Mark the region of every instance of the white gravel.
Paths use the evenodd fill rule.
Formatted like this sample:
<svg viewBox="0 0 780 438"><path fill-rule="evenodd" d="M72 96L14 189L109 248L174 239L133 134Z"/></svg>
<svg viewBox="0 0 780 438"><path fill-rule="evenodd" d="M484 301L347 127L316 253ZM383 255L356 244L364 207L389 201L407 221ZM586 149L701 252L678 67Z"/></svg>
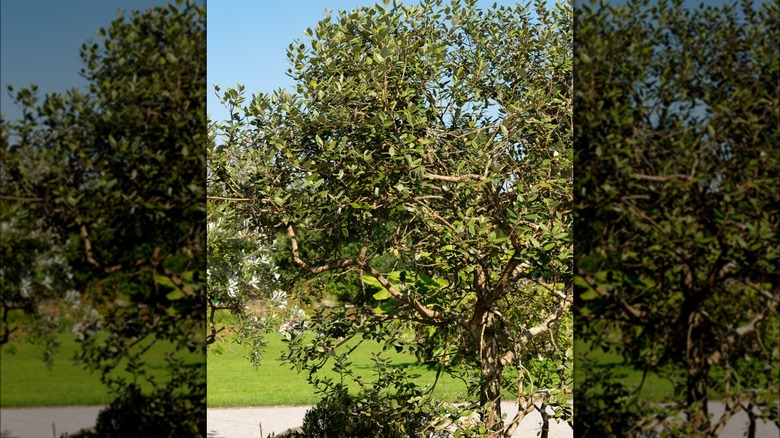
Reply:
<svg viewBox="0 0 780 438"><path fill-rule="evenodd" d="M26 408L0 408L0 438L47 438L51 437L58 438L65 432L72 434L82 429L94 426L99 412L104 406L81 406L77 407L48 407Z"/></svg>
<svg viewBox="0 0 780 438"><path fill-rule="evenodd" d="M102 406L80 407L0 408L0 438L58 438L63 432L74 433L81 429L93 426ZM264 438L271 433L279 433L289 428L300 426L308 406L296 407L266 407L207 409L207 429L209 438ZM513 437L536 437L541 427L541 419L538 412L532 412L521 424ZM741 411L731 419L721 438L743 437L748 417ZM550 421L550 438L567 438L575 436L567 423ZM780 431L776 425L771 422L759 422L756 437L780 438ZM711 413L717 417L723 412L723 403L711 402ZM516 407L510 403L503 403L502 408L510 419L516 412ZM263 434L259 434L261 423Z"/></svg>
<svg viewBox="0 0 780 438"><path fill-rule="evenodd" d="M207 429L209 438L264 438L273 433L280 433L290 428L300 426L306 412L311 406L290 407L236 408L216 408L208 409L207 416ZM538 412L534 411L523 419L513 437L536 437L541 428L541 416ZM574 436L571 427L565 422L557 423L551 419L549 438L569 438ZM502 406L502 412L507 413L507 418L511 418L518 412L515 404L504 402Z"/></svg>

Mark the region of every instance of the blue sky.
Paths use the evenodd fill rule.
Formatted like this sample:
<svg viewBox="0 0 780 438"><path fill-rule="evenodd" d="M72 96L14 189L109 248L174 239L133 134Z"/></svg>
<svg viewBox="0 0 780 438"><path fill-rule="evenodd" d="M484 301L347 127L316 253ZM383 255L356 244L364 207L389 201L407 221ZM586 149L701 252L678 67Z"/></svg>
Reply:
<svg viewBox="0 0 780 438"><path fill-rule="evenodd" d="M13 85L16 90L32 83L39 85L39 95L52 92L61 92L67 89L87 85L78 73L82 67L79 52L81 45L91 38L98 40L97 30L117 18L119 7L129 15L129 10L144 10L151 6L168 4L168 0L32 0L1 0L0 6L0 110L6 119L14 119L20 116L20 112L13 104L7 93L7 85Z"/></svg>
<svg viewBox="0 0 780 438"><path fill-rule="evenodd" d="M287 1L224 0L207 2L207 39L208 111L213 120L227 117L227 111L222 107L213 91L213 85L219 85L222 91L239 83L246 85L247 97L260 92L267 93L279 88L291 87L294 82L285 74L289 67L286 56L287 47L297 38L306 41L304 30L309 27L314 28L317 22L324 18L324 9L330 9L335 17L337 10L352 10L359 6L369 6L375 4L375 0L291 0ZM526 4L529 0L478 0L477 5L486 9L494 4L505 5ZM405 4L419 4L419 1L400 1ZM547 0L548 4L555 4L554 0Z"/></svg>
<svg viewBox="0 0 780 438"><path fill-rule="evenodd" d="M97 30L116 18L118 10L146 9L151 6L167 4L168 0L1 0L0 6L0 110L7 119L17 118L20 113L7 96L6 85L11 84L17 88L34 83L39 85L40 94L84 86L86 82L77 74L82 67L78 49L89 38L97 39ZM314 27L324 16L325 8L334 11L372 5L374 0L211 0L207 4L208 72L208 112L214 117L224 117L226 113L213 93L213 84L219 84L223 90L239 83L246 85L247 93L268 92L281 87L291 87L292 81L286 74L287 67L286 48L296 37L304 39L303 31L308 27ZM478 6L485 8L493 4L512 5L518 3L514 0L478 0ZM414 4L417 0L408 0L406 4ZM711 3L723 3L716 0Z"/></svg>
<svg viewBox="0 0 780 438"><path fill-rule="evenodd" d="M1 0L0 6L0 111L6 119L16 119L21 113L13 104L6 91L6 85L13 85L15 90L33 83L39 85L39 95L85 86L85 82L78 73L82 67L78 49L90 38L98 40L97 30L117 18L119 7L129 14L129 10L142 10L152 6L168 4L167 0ZM246 84L247 93L268 92L278 88L291 86L292 82L285 74L287 69L286 48L297 37L304 38L303 31L323 18L325 8L334 11L372 5L374 0L211 0L207 6L209 113L217 116L222 109L212 92L214 83L225 89L238 83ZM515 0L479 0L480 7L488 7L494 3L510 5L515 4Z"/></svg>
<svg viewBox="0 0 780 438"><path fill-rule="evenodd" d="M129 10L142 10L152 6L168 4L167 0L1 0L0 6L0 112L8 119L19 118L20 112L7 96L6 85L12 85L17 89L33 83L39 85L39 95L85 86L85 81L78 74L82 66L78 50L90 38L98 40L97 30L117 18L119 7L129 14ZM213 84L218 84L224 89L239 83L245 84L248 93L268 92L278 88L292 86L292 81L285 74L287 69L286 48L297 37L304 38L303 31L323 18L325 8L334 11L372 5L374 0L213 0L208 2L207 11L209 114L218 115L222 109L213 93ZM509 5L516 4L515 0L479 0L480 7L488 7L494 3Z"/></svg>

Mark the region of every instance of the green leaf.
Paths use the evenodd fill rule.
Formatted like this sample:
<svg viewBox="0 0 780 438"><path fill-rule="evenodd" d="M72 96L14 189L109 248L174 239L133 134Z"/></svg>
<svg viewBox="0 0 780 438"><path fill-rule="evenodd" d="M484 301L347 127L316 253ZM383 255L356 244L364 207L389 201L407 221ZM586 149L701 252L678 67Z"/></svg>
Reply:
<svg viewBox="0 0 780 438"><path fill-rule="evenodd" d="M388 299L392 297L391 293L385 289L382 290L374 294L373 297L376 300L380 301Z"/></svg>
<svg viewBox="0 0 780 438"><path fill-rule="evenodd" d="M167 277L159 274L156 274L154 277L157 284L176 289L178 289L174 283Z"/></svg>
<svg viewBox="0 0 780 438"><path fill-rule="evenodd" d="M178 288L175 289L175 290L167 294L166 293L166 298L171 301L173 301L181 299L185 297L186 295Z"/></svg>
<svg viewBox="0 0 780 438"><path fill-rule="evenodd" d="M581 300L586 301L595 300L593 299L599 298L599 294L593 289L592 288L583 292L578 295Z"/></svg>
<svg viewBox="0 0 780 438"><path fill-rule="evenodd" d="M361 278L363 282L367 285L372 286L376 288L381 288L383 287L379 281L372 276L364 274Z"/></svg>

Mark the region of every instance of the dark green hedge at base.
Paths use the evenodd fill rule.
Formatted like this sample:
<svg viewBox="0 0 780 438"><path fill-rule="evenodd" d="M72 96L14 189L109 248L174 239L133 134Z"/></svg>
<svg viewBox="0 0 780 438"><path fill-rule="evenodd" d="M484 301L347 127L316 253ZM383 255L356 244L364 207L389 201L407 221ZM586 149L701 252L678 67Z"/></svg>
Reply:
<svg viewBox="0 0 780 438"><path fill-rule="evenodd" d="M402 420L393 414L397 411L385 401L381 399L374 393L367 393L357 396L351 396L344 391L334 397L324 399L306 413L302 427L286 431L279 435L272 434L267 438L346 438L361 437L402 438L422 436L430 418L424 413L406 415Z"/></svg>

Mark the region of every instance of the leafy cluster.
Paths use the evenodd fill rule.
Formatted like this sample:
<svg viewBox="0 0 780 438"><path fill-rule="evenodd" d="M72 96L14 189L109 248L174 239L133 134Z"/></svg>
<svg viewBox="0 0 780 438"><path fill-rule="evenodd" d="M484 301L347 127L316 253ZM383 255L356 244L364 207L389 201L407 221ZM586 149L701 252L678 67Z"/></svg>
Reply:
<svg viewBox="0 0 780 438"><path fill-rule="evenodd" d="M258 227L232 203L236 201L234 188L220 179L222 168L220 164L227 158L222 148L210 147L208 153L207 188L208 192L207 213L208 240L207 247L207 290L209 331L206 340L216 353L222 353L229 343L246 344L250 346L249 359L255 365L259 364L264 343L263 333L278 330L289 337L300 334L307 324L307 317L301 306L288 296L289 284L294 284L294 279L285 278L286 270L275 261L272 249L274 242L273 235L266 229ZM210 144L214 146L216 130L224 127L219 123L211 123ZM236 172L233 177L243 179L247 176Z"/></svg>
<svg viewBox="0 0 780 438"><path fill-rule="evenodd" d="M326 397L306 413L301 430L285 434L286 437L348 437L365 436L395 438L426 436L434 436L432 421L433 407L414 403L422 399L421 394L401 375L389 371L388 364L377 360L381 376L375 384L355 395L350 395L344 387L337 384ZM396 390L396 394L388 394L384 388L392 388ZM404 387L412 393L404 394Z"/></svg>

